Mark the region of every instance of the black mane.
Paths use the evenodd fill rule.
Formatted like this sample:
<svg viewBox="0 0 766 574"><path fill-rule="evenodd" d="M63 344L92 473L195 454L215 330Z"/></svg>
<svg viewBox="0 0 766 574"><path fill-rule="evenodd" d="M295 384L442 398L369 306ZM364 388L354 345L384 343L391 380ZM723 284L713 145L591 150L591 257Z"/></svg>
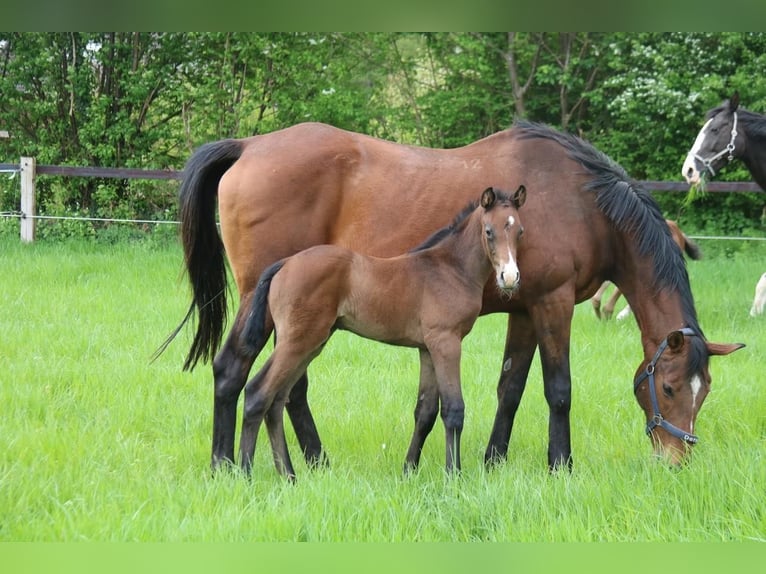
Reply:
<svg viewBox="0 0 766 574"><path fill-rule="evenodd" d="M748 137L755 139L766 140L766 116L738 107L736 111L738 117L738 121L742 126ZM706 121L725 111L729 111L728 101L708 111L705 117Z"/></svg>
<svg viewBox="0 0 766 574"><path fill-rule="evenodd" d="M543 138L555 141L564 148L569 156L583 167L590 180L584 189L595 193L597 206L619 232L628 234L634 241L639 255L652 259L654 272L653 285L658 291L665 288L679 292L682 301L684 317L687 325L702 335L698 322L685 261L682 254L674 242L658 205L651 195L626 173L624 169L605 154L587 142L573 135L558 131L542 124L523 121L518 121L513 126L521 132L521 139Z"/></svg>
<svg viewBox="0 0 766 574"><path fill-rule="evenodd" d="M456 233L462 229L463 224L474 210L478 207L480 200L478 199L470 202L458 213L450 224L436 231L419 245L409 251L411 253L424 250L432 247L444 240L447 237ZM512 202L511 196L501 190L495 189L496 202Z"/></svg>

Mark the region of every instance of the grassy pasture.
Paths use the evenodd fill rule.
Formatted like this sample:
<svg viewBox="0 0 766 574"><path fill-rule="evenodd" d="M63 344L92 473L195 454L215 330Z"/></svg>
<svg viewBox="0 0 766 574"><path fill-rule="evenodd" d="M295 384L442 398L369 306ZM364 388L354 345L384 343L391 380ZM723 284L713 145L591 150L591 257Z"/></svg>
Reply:
<svg viewBox="0 0 766 574"><path fill-rule="evenodd" d="M299 481L291 486L276 475L264 431L260 437L251 481L234 472L211 475L208 468L212 402L211 368L205 364L190 374L180 370L192 333L187 329L156 363L149 364L151 354L183 316L189 301L178 248L133 244L103 245L83 243L21 245L13 239L0 241L2 301L0 317L0 541L691 541L766 540L766 386L764 382L764 320L748 317L755 282L763 271L766 249L757 245L731 258L719 256L688 264L701 325L710 340L747 343L747 347L731 356L712 359L713 390L703 408L696 429L701 439L690 465L679 472L652 461L642 414L632 395L632 376L642 353L635 321L599 323L587 302L577 307L572 335L574 473L550 476L546 470L547 415L537 358L515 426L508 462L489 472L483 468L482 457L495 409L495 388L504 337L504 316L482 317L465 342L462 368L467 412L463 443L463 474L455 479L443 475L444 439L440 421L426 443L420 471L405 479L400 471L411 430L418 369L416 352L369 342L345 333L337 334L311 368L310 399L332 466L310 472L301 461L296 441L288 435Z"/></svg>

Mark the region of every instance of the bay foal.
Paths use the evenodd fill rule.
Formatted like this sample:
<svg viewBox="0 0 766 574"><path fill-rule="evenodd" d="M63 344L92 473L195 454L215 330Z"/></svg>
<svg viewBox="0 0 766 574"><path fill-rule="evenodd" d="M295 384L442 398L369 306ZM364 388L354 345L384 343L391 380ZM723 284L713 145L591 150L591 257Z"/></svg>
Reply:
<svg viewBox="0 0 766 574"><path fill-rule="evenodd" d="M403 255L389 258L366 256L336 245L317 245L271 265L261 274L240 340L249 355L256 356L268 341L267 314L271 315L275 328L275 348L265 364L246 386L240 450L242 468L250 473L259 426L265 420L277 470L291 479L295 477L284 434L283 411L291 389L337 328L347 330L369 339L420 350L420 381L415 414L415 428L406 457L405 469L417 467L425 440L435 422L440 407L446 435L446 471L460 470L460 438L465 414L460 379L461 342L471 329L482 308L483 291L494 269L496 287L509 296L519 287L520 276L516 261L517 244L523 231L517 210L525 203L526 191L522 184L512 196L489 187L449 225L435 233L419 247Z"/></svg>

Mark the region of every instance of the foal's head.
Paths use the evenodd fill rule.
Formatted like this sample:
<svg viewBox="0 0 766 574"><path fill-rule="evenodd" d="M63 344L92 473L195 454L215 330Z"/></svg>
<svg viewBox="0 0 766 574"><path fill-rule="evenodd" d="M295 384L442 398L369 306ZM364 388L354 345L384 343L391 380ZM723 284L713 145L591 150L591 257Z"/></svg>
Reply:
<svg viewBox="0 0 766 574"><path fill-rule="evenodd" d="M496 274L496 283L499 289L505 292L512 293L518 289L520 281L520 275L516 260L518 242L522 236L524 230L518 215L518 210L524 203L526 199L526 189L522 184L513 195L509 196L490 187L483 192L480 202L482 208L483 242L487 254L494 267Z"/></svg>

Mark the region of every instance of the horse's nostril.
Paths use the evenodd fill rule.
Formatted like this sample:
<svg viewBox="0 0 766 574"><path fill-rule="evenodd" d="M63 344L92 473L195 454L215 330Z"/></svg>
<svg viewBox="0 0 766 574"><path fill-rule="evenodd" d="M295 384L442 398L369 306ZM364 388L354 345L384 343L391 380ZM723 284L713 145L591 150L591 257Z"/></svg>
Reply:
<svg viewBox="0 0 766 574"><path fill-rule="evenodd" d="M687 171L687 177L691 177L691 176L693 172L693 168L691 167L689 167Z"/></svg>

